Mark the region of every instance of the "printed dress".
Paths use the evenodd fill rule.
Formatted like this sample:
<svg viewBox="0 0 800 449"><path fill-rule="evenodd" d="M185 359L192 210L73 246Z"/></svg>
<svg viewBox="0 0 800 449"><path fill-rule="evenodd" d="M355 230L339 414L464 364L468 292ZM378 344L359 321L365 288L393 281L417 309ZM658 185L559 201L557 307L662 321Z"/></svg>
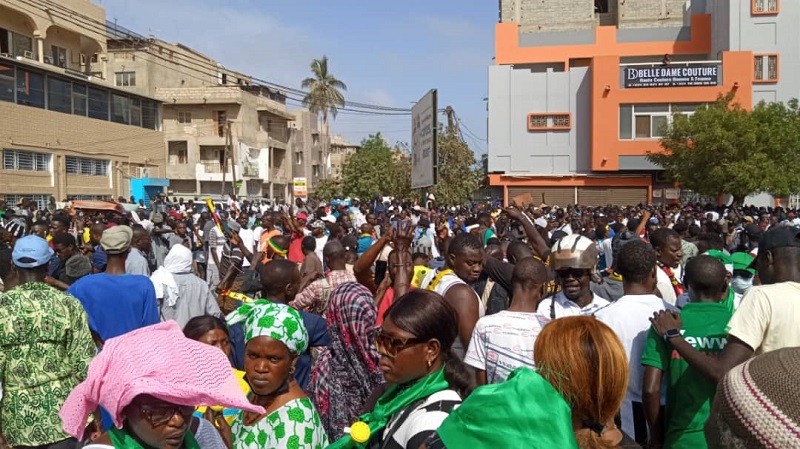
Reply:
<svg viewBox="0 0 800 449"><path fill-rule="evenodd" d="M233 443L234 449L322 449L328 445L327 437L318 414L308 398L294 399L251 426L244 426L244 412L240 412L236 417L232 425Z"/></svg>

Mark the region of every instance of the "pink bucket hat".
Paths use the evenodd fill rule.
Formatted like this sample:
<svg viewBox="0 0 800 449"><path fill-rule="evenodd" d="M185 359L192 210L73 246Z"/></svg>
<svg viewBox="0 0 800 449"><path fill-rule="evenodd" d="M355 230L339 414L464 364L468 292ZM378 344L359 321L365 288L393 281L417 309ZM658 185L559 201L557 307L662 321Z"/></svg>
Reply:
<svg viewBox="0 0 800 449"><path fill-rule="evenodd" d="M64 431L76 438L82 438L89 414L100 405L110 414L116 427L122 428L123 411L138 395L147 394L170 403L189 406L216 405L264 414L264 409L249 402L244 395L224 353L215 347L185 338L176 321L167 321L137 330L107 341L102 351L90 363L86 379L71 392L60 411Z"/></svg>

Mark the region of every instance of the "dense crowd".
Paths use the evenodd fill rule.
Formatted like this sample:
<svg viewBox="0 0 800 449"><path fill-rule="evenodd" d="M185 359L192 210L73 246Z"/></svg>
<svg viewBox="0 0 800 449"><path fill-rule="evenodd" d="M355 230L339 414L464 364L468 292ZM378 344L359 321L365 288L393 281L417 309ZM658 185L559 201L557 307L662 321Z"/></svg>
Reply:
<svg viewBox="0 0 800 449"><path fill-rule="evenodd" d="M795 387L800 369L800 271L800 218L789 209L704 205L575 206L474 204L450 207L376 197L328 202L186 201L161 194L150 201L109 208L51 201L43 210L24 198L16 207L0 203L0 383L0 430L6 447L178 449L421 448L787 448L800 446L800 395Z"/></svg>

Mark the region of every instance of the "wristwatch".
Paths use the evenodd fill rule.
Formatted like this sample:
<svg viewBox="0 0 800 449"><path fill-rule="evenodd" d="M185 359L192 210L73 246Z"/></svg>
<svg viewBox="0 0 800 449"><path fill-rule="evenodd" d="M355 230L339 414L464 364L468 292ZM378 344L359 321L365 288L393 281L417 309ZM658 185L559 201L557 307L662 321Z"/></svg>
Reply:
<svg viewBox="0 0 800 449"><path fill-rule="evenodd" d="M663 338L667 341L672 338L681 336L681 333L679 329L676 329L672 328L674 329L669 329L665 331Z"/></svg>

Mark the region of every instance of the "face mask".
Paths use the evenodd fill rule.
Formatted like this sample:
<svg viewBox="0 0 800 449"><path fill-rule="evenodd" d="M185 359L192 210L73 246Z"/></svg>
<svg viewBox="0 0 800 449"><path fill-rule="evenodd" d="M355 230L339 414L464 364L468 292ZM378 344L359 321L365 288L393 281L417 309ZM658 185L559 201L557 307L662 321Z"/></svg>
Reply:
<svg viewBox="0 0 800 449"><path fill-rule="evenodd" d="M753 279L752 277L748 278L738 276L734 276L731 281L731 286L736 293L743 295L752 285Z"/></svg>

